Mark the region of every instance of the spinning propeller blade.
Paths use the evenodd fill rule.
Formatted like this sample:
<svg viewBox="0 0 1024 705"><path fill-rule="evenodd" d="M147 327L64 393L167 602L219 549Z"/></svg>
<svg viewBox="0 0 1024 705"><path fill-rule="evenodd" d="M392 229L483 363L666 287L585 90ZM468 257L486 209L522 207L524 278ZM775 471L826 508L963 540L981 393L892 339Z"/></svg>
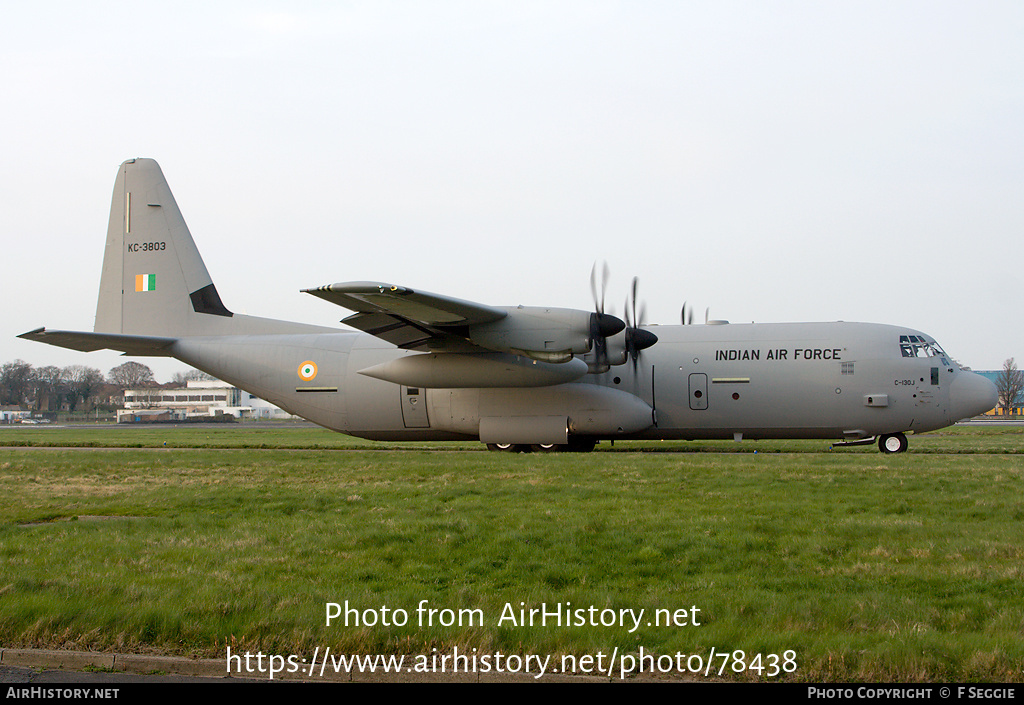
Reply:
<svg viewBox="0 0 1024 705"><path fill-rule="evenodd" d="M591 314L590 329L591 348L594 354L594 361L591 367L591 371L597 373L607 371L610 366L608 358L607 343L608 338L617 334L625 328L625 323L616 317L604 312L606 291L609 274L609 268L606 261L603 265L602 278L599 295L597 279L597 263L595 262L591 275L591 289L594 302L595 312Z"/></svg>
<svg viewBox="0 0 1024 705"><path fill-rule="evenodd" d="M631 297L626 303L626 332L625 339L627 355L633 362L634 374L637 370L639 355L641 351L654 345L659 340L655 334L642 328L645 321L645 306L641 303L639 315L637 314L638 278L634 277L632 282ZM632 321L629 313L632 309Z"/></svg>

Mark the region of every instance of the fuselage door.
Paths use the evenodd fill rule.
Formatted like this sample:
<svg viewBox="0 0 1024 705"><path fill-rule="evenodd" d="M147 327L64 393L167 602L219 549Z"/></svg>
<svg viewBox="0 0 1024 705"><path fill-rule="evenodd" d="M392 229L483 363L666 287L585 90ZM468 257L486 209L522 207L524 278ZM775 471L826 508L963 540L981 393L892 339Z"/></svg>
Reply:
<svg viewBox="0 0 1024 705"><path fill-rule="evenodd" d="M915 395L917 406L930 406L936 402L935 392L940 383L939 368L934 367L930 369L930 380L926 382L925 378L921 378L916 391Z"/></svg>
<svg viewBox="0 0 1024 705"><path fill-rule="evenodd" d="M689 405L692 410L706 410L708 406L707 374L702 373L691 373L689 376Z"/></svg>
<svg viewBox="0 0 1024 705"><path fill-rule="evenodd" d="M422 388L401 386L400 390L403 421L406 428L429 428L429 421L426 402L426 390Z"/></svg>

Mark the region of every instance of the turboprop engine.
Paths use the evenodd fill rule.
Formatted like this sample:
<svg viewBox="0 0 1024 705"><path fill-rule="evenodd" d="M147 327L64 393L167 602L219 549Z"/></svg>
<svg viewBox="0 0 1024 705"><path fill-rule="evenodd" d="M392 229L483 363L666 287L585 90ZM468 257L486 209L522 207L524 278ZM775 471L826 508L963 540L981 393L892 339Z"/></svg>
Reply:
<svg viewBox="0 0 1024 705"><path fill-rule="evenodd" d="M520 306L505 309L508 315L498 320L470 327L468 336L471 341L487 349L523 355L535 360L553 363L563 363L592 350L595 335L607 337L620 331L626 326L622 321L610 315L570 309L529 307Z"/></svg>

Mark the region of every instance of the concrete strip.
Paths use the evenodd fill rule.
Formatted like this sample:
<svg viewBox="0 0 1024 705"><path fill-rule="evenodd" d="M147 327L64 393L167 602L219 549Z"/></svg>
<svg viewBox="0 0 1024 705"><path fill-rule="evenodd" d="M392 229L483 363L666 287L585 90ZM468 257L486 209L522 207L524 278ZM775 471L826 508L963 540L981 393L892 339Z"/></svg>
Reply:
<svg viewBox="0 0 1024 705"><path fill-rule="evenodd" d="M115 654L35 649L13 649L5 648L0 651L0 663L7 666L21 666L39 668L53 668L80 671L90 669L112 670L114 666Z"/></svg>
<svg viewBox="0 0 1024 705"><path fill-rule="evenodd" d="M171 674L208 677L227 677L225 661L217 659L191 659L176 657L129 654L114 654L114 670L120 672L154 675L161 674Z"/></svg>

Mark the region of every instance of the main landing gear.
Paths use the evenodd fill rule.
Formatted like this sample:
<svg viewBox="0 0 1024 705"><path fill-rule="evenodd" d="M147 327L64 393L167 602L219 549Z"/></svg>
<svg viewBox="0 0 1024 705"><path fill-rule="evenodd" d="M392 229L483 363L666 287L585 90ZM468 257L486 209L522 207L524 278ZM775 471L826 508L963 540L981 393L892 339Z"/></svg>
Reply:
<svg viewBox="0 0 1024 705"><path fill-rule="evenodd" d="M524 453L529 452L547 453L556 452L591 452L597 444L596 438L571 438L567 444L528 444L490 443L486 445L489 451L520 452Z"/></svg>

